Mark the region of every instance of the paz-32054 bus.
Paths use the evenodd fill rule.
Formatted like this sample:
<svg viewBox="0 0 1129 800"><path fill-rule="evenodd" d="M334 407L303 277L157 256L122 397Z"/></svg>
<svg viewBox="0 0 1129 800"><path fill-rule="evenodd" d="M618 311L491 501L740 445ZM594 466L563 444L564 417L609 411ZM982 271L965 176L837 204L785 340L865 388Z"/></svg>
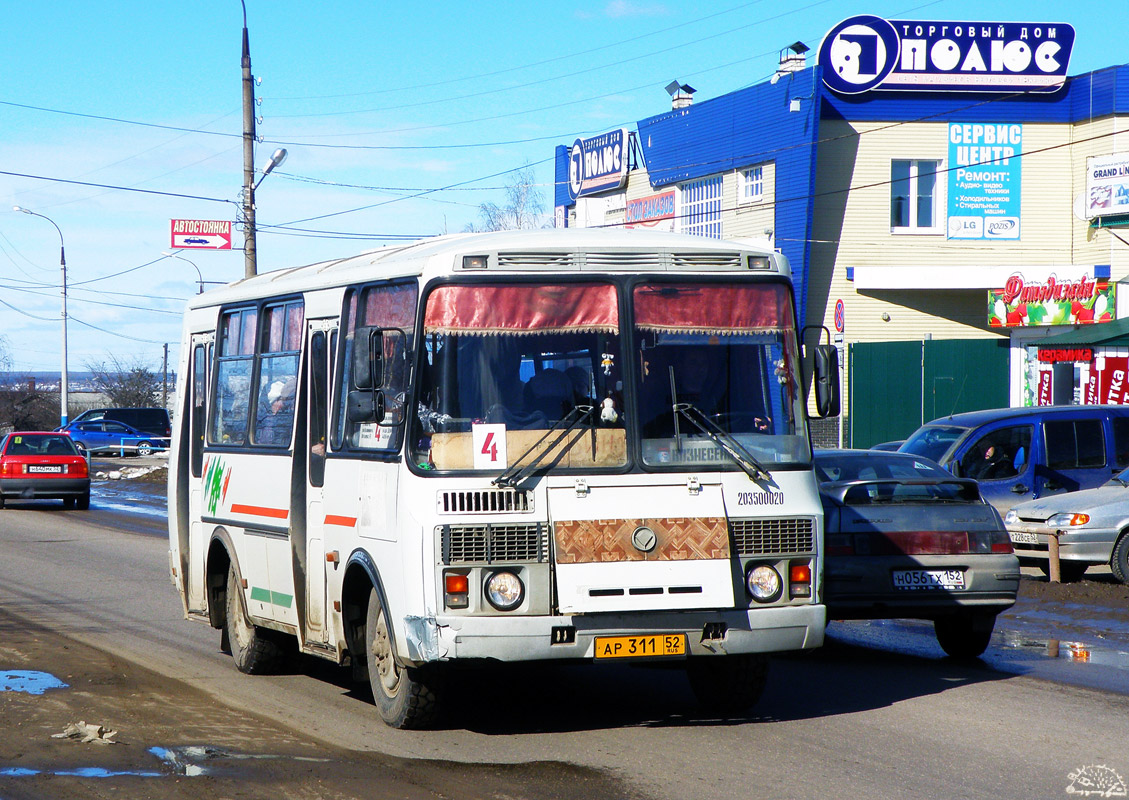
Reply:
<svg viewBox="0 0 1129 800"><path fill-rule="evenodd" d="M369 683L382 719L397 728L431 723L441 706L446 671L461 663L530 660L675 660L683 663L697 697L709 707L739 709L754 704L764 687L767 653L820 646L826 612L820 601L822 515L812 464L790 273L785 259L769 247L649 232L543 231L443 237L251 278L192 299L185 316L176 429L170 463L170 568L187 616L216 626L241 672L267 672L293 649L344 664Z"/></svg>

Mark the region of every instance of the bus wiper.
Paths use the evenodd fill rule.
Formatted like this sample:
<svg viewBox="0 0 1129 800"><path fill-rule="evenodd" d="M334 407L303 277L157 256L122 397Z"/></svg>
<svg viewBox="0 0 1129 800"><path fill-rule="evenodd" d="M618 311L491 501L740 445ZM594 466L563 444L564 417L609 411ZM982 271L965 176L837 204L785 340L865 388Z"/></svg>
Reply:
<svg viewBox="0 0 1129 800"><path fill-rule="evenodd" d="M691 403L678 403L674 405L675 413L684 417L726 452L752 480L771 480L770 473L741 443L711 420L699 409Z"/></svg>
<svg viewBox="0 0 1129 800"><path fill-rule="evenodd" d="M590 405L576 405L566 415L551 426L544 435L519 456L512 465L490 483L493 485L513 488L530 472L540 465L547 455L555 450L560 443L573 431L592 416L595 407ZM535 458L527 464L518 466L559 428L561 428L556 438ZM593 457L595 457L595 430L593 426Z"/></svg>

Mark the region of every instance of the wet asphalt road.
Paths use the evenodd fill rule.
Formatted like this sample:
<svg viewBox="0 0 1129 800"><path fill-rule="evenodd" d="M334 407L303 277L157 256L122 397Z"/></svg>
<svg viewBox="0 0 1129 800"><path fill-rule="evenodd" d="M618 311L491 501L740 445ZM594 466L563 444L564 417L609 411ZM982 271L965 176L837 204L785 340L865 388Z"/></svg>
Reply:
<svg viewBox="0 0 1129 800"><path fill-rule="evenodd" d="M751 714L718 719L699 714L678 672L624 668L501 668L465 677L446 728L429 732L391 732L376 721L370 698L350 684L342 669L305 659L293 674L261 678L240 675L218 649L218 633L179 619L163 564L162 485L98 483L89 513L30 507L0 516L0 606L20 619L39 618L48 630L21 649L0 623L0 658L47 670L66 665L62 652L76 653L69 667L89 676L65 702L56 719L16 725L41 745L83 709L123 707L131 712L168 707L138 728L125 725L143 765L155 757L139 745L172 748L194 744L233 749L235 753L291 757L278 782L258 784L240 767L225 785L152 782L139 794L136 780L85 779L80 795L53 778L0 779L0 800L28 797L463 797L730 797L744 794L820 798L907 795L987 797L1062 797L1078 769L1102 764L1129 775L1125 668L1101 658L1103 641L1117 654L1124 636L1083 615L1074 627L1021 606L1002 623L983 663L962 666L942 657L929 626L910 622L833 624L824 650L774 659L766 697ZM14 747L12 736L0 741L0 768L34 749ZM119 683L139 662L152 667L153 683ZM311 752L330 759L325 767L293 758ZM229 715L226 722L209 721L208 703ZM505 764L541 764L516 777ZM4 720L16 706L0 691ZM366 782L366 777L403 778L403 783ZM33 716L46 706L33 701L23 705ZM182 720L173 711L192 695ZM1055 736L1066 724L1070 737Z"/></svg>

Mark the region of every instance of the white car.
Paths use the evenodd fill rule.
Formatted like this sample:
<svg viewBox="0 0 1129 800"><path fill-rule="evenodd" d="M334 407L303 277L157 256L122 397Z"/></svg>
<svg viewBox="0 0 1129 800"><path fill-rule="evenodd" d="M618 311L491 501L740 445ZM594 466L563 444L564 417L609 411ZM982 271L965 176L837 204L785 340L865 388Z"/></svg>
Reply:
<svg viewBox="0 0 1129 800"><path fill-rule="evenodd" d="M1120 582L1129 584L1129 468L1116 475L1107 483L1097 488L1048 496L1016 505L1005 516L1004 521L1021 564L1037 565L1048 571L1049 539L1058 532L1061 575L1063 581L1079 580L1090 565L1109 564L1114 575Z"/></svg>

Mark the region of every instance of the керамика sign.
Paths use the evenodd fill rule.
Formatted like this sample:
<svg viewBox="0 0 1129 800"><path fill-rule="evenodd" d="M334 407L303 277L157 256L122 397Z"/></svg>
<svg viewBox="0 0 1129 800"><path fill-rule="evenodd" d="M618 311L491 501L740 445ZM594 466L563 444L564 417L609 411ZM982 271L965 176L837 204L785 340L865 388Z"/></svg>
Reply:
<svg viewBox="0 0 1129 800"><path fill-rule="evenodd" d="M855 94L873 90L1031 92L1054 92L1064 85L1075 36L1073 26L1063 23L1042 23L888 20L872 15L857 15L840 22L825 37L819 48L819 63L823 68L823 82L836 93Z"/></svg>

